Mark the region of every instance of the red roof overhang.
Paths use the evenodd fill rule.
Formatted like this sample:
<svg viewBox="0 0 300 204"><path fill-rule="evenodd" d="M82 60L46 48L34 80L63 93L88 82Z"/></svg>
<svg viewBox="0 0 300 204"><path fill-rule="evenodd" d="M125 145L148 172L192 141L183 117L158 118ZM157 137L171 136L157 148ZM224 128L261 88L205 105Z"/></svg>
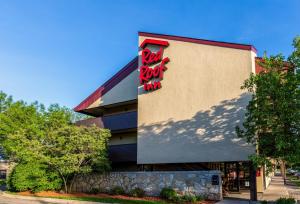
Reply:
<svg viewBox="0 0 300 204"><path fill-rule="evenodd" d="M140 48L146 48L144 47L148 44L152 44L156 45L165 46L165 47L169 45L168 41L158 40L150 39L146 39L141 43Z"/></svg>
<svg viewBox="0 0 300 204"><path fill-rule="evenodd" d="M95 91L78 105L73 110L77 112L80 112L87 108L98 99L102 97L104 95L121 81L125 78L131 73L138 68L138 57L136 57L132 60L124 67L111 78L102 85Z"/></svg>

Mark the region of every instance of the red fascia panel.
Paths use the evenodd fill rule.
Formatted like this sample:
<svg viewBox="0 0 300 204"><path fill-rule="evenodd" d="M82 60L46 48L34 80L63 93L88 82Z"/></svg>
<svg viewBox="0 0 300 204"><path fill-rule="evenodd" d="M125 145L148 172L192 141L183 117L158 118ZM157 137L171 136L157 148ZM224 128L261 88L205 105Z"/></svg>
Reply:
<svg viewBox="0 0 300 204"><path fill-rule="evenodd" d="M141 49L146 48L144 47L148 44L152 44L161 46L165 46L165 47L169 45L170 44L166 41L160 40L149 39L145 39L141 45L140 44L140 48L143 48Z"/></svg>
<svg viewBox="0 0 300 204"><path fill-rule="evenodd" d="M263 61L263 59L259 57L256 57L255 60L255 73L258 74L263 71L265 70L263 68L259 63Z"/></svg>
<svg viewBox="0 0 300 204"><path fill-rule="evenodd" d="M93 103L99 98L104 95L121 81L125 78L131 73L138 68L138 57L136 57L131 61L124 67L111 78L107 81L89 96L84 100L77 106L73 109L74 111L79 112L85 109Z"/></svg>
<svg viewBox="0 0 300 204"><path fill-rule="evenodd" d="M208 45L223 47L230 48L246 50L250 50L255 52L256 53L257 53L257 49L254 46L250 45L242 44L232 43L217 41L206 40L193 38L176 36L170 35L158 34L143 32L139 32L139 36L149 37L160 38L164 39L180 41Z"/></svg>
<svg viewBox="0 0 300 204"><path fill-rule="evenodd" d="M263 68L260 63L264 62L264 59L260 57L256 57L255 60L255 73L258 74L262 72L266 72L266 69ZM283 65L284 67L282 69L283 71L294 70L294 69L289 63L285 61Z"/></svg>

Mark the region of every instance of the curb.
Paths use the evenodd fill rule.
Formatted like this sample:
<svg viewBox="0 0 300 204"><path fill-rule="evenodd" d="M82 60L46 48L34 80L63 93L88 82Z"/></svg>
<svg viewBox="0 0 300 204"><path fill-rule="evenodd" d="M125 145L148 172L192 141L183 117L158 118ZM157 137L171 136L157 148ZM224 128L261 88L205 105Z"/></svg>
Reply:
<svg viewBox="0 0 300 204"><path fill-rule="evenodd" d="M3 192L1 192L0 196L8 198L20 199L24 200L33 201L40 201L52 203L63 204L111 204L109 203L105 203L89 201L82 201L72 200L62 199L54 198L38 197L28 196L14 195Z"/></svg>

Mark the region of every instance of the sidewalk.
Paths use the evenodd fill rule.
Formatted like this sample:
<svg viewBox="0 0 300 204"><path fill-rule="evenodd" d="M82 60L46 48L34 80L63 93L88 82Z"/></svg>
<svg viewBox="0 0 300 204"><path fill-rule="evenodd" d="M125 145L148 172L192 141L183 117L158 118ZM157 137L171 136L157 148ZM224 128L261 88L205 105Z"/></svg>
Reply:
<svg viewBox="0 0 300 204"><path fill-rule="evenodd" d="M282 177L280 176L274 176L269 186L264 192L262 196L259 196L259 200L261 201L265 200L270 201L275 201L281 197L290 197L298 192L300 197L300 189L298 188L287 186L284 185L284 181ZM241 200L235 199L224 199L224 200L217 203L218 204L247 204L251 203L249 200L245 199L239 199Z"/></svg>
<svg viewBox="0 0 300 204"><path fill-rule="evenodd" d="M271 178L273 179L272 180L269 186L264 192L262 197L261 200L274 201L280 198L281 197L289 197L288 191L285 185L284 186L284 181L283 177L279 176L275 176Z"/></svg>

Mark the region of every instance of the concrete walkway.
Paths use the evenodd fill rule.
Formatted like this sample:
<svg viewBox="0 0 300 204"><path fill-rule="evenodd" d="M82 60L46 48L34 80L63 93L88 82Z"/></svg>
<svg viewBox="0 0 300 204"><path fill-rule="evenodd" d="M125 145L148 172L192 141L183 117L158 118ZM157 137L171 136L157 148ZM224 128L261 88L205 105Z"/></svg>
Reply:
<svg viewBox="0 0 300 204"><path fill-rule="evenodd" d="M237 200L229 199L225 199L216 203L217 204L250 204L250 202L249 200ZM257 203L257 204L260 202L253 202L251 204L253 204Z"/></svg>
<svg viewBox="0 0 300 204"><path fill-rule="evenodd" d="M276 176L272 177L272 180L269 186L264 192L262 197L261 200L274 201L282 197L289 197L288 191L285 185L284 186L284 181L283 177L279 176Z"/></svg>
<svg viewBox="0 0 300 204"><path fill-rule="evenodd" d="M283 178L280 176L274 176L269 186L264 192L262 196L259 196L259 200L275 201L281 197L293 197L296 199L300 199L300 190L298 187L292 186L286 186L285 187ZM252 203L247 199L224 199L224 200L217 203L218 204L247 204ZM299 195L299 198L296 196ZM256 202L251 202L254 203Z"/></svg>

